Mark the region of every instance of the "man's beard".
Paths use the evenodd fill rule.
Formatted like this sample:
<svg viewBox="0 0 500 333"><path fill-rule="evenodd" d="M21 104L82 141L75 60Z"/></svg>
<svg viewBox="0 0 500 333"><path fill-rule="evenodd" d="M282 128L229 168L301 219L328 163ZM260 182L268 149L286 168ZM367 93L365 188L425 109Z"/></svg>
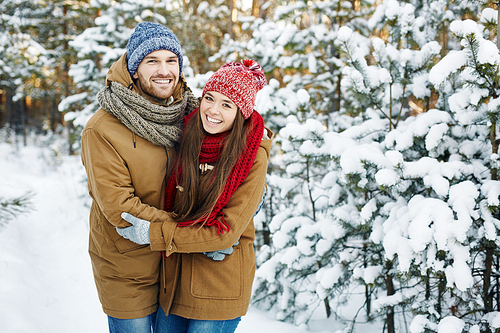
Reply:
<svg viewBox="0 0 500 333"><path fill-rule="evenodd" d="M150 96L156 99L160 100L164 100L168 99L172 95L177 84L178 80L172 77L163 76L159 76L151 77L150 80L145 79L140 73L137 73L138 77L138 84L143 93L145 93ZM168 88L162 89L153 86L151 82L153 78L171 78L174 82Z"/></svg>

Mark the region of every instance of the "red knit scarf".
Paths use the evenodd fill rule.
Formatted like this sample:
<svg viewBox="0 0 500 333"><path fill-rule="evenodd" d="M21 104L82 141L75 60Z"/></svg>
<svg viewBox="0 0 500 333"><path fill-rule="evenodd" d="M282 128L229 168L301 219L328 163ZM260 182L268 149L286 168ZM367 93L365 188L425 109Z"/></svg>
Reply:
<svg viewBox="0 0 500 333"><path fill-rule="evenodd" d="M249 119L253 127L247 138L247 145L241 156L232 170L229 176L225 186L213 210L206 221L204 225L209 226L217 225L219 234L230 230L230 226L224 221L224 215L221 210L226 206L231 196L246 178L250 172L263 136L264 130L264 122L261 115L254 111ZM215 163L220 157L221 149L228 131L214 135L206 134L204 138L199 156L199 163ZM182 165L178 169L172 172L166 186L165 203L165 210L170 211L172 210L176 192L176 179L182 177ZM178 226L190 226L205 221L205 219L178 222ZM194 115L198 116L198 108L184 118L184 128L189 120ZM221 221L217 220L217 215L221 215Z"/></svg>

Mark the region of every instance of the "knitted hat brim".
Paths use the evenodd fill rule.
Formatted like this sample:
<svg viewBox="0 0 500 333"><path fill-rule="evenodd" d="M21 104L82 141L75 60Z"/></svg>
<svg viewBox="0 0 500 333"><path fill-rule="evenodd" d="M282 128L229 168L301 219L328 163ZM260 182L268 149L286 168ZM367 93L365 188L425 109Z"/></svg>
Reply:
<svg viewBox="0 0 500 333"><path fill-rule="evenodd" d="M173 53L178 57L179 65L179 75L182 73L183 63L182 51L181 51L178 43L172 43L171 39L165 36L161 36L163 37L150 38L139 45L133 52L134 53L128 55L128 70L131 76L135 74L140 64L144 58L146 56L154 51L163 50L171 51Z"/></svg>

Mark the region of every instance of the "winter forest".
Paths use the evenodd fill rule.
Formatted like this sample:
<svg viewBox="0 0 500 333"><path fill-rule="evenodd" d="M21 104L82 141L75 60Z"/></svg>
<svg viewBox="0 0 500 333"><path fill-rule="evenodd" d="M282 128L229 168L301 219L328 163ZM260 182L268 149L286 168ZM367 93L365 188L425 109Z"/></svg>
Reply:
<svg viewBox="0 0 500 333"><path fill-rule="evenodd" d="M370 332L394 332L485 333L500 332L500 178L500 32L498 1L432 0L77 0L4 0L0 1L0 143L23 146L46 144L58 156L79 155L81 130L91 115L99 108L95 96L103 85L107 69L124 53L127 40L138 21L153 21L166 25L179 37L184 53L184 76L197 97L210 74L227 61L252 58L262 65L269 83L258 95L256 108L276 135L267 178L268 190L265 206L255 220L257 235L255 246L258 264L253 293L253 307L276 313L275 319L306 328L314 312L346 324L342 332L359 332L359 325L374 325ZM33 193L9 194L3 191L0 195L0 234L20 216L29 212Z"/></svg>

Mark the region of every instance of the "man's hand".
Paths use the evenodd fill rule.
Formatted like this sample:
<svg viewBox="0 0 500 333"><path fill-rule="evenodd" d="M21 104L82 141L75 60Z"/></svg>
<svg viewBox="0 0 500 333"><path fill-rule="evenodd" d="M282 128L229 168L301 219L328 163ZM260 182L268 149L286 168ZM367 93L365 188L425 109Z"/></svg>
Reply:
<svg viewBox="0 0 500 333"><path fill-rule="evenodd" d="M233 253L233 246L235 246L239 244L239 241L235 241L237 242L231 247L230 248L216 251L208 252L203 252L206 256L216 261L221 261L226 257L224 256L229 255Z"/></svg>
<svg viewBox="0 0 500 333"><path fill-rule="evenodd" d="M132 224L133 225L125 228L116 228L117 232L123 237L141 245L150 244L150 240L149 233L150 222L136 217L128 213L124 212L120 215L123 219Z"/></svg>

